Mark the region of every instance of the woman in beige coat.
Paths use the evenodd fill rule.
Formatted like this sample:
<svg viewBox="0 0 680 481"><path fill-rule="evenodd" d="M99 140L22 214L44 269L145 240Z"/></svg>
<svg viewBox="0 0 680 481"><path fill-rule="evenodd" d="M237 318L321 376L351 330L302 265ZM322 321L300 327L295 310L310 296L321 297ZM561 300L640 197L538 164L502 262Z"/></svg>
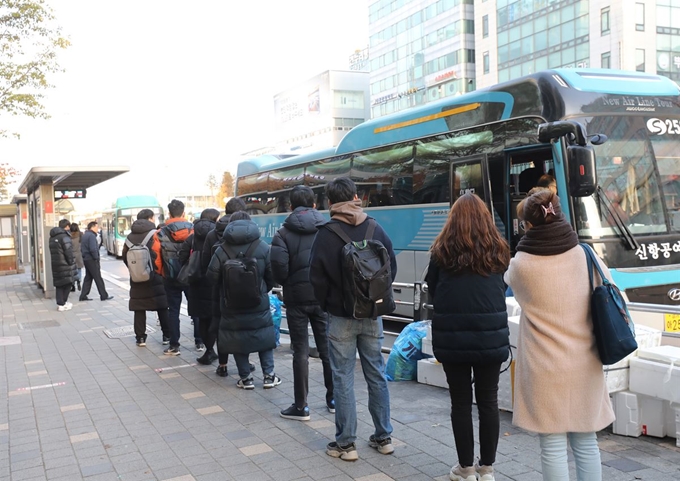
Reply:
<svg viewBox="0 0 680 481"><path fill-rule="evenodd" d="M613 423L614 415L609 398L602 367L595 346L590 309L591 292L586 258L575 233L562 214L558 197L550 191L538 191L525 200L522 218L532 226L519 242L516 253L504 277L522 309L520 321L514 391L513 424L523 429L540 434L543 480L568 481L567 444L569 440L575 459L578 481L602 480L601 461L595 433ZM607 268L600 262L606 277L610 277Z"/></svg>

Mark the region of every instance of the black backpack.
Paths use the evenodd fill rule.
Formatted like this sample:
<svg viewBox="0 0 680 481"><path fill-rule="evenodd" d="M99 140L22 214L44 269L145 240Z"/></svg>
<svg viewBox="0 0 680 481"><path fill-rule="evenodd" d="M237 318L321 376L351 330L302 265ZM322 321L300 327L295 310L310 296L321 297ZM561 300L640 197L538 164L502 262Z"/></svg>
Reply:
<svg viewBox="0 0 680 481"><path fill-rule="evenodd" d="M364 241L352 241L338 224L328 223L327 227L336 234L346 243L342 250L342 277L344 309L355 319L377 318L379 316L393 312L396 308L392 291L392 280L390 258L389 253L381 241L372 239L376 225L374 219L370 219Z"/></svg>
<svg viewBox="0 0 680 481"><path fill-rule="evenodd" d="M229 246L223 243L221 247L229 259L222 265L222 284L227 307L234 309L248 309L257 307L262 301L263 294L262 287L262 280L259 272L257 260L252 254L260 244L261 240L255 240L248 248L245 252L234 253Z"/></svg>

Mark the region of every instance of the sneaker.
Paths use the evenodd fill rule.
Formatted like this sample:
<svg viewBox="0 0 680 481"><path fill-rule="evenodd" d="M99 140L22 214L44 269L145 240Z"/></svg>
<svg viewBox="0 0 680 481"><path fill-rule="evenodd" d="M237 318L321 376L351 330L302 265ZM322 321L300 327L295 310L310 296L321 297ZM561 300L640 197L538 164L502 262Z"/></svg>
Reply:
<svg viewBox="0 0 680 481"><path fill-rule="evenodd" d="M335 404L334 399L330 399L332 400L327 401L327 408L329 413L333 413L333 415L336 411L335 408Z"/></svg>
<svg viewBox="0 0 680 481"><path fill-rule="evenodd" d="M214 360L218 357L212 350L210 351L206 351L202 356L197 358L196 360L199 364L206 365L211 365Z"/></svg>
<svg viewBox="0 0 680 481"><path fill-rule="evenodd" d="M479 477L479 481L495 481L494 470L492 466L480 466L478 462L477 462L474 467Z"/></svg>
<svg viewBox="0 0 680 481"><path fill-rule="evenodd" d="M169 345L169 337L163 336L162 343L162 345Z"/></svg>
<svg viewBox="0 0 680 481"><path fill-rule="evenodd" d="M281 379L273 373L272 374L266 375L264 376L263 383L263 387L264 389L268 389L272 388L281 384Z"/></svg>
<svg viewBox="0 0 680 481"><path fill-rule="evenodd" d="M391 437L388 437L382 440L378 441L375 437L375 435L371 435L369 439L369 446L376 449L380 453L386 455L392 454L394 451L394 447L391 442Z"/></svg>
<svg viewBox="0 0 680 481"><path fill-rule="evenodd" d="M474 466L466 467L462 467L458 464L452 468L450 472L449 477L451 481L476 481L477 477L476 475L476 471Z"/></svg>
<svg viewBox="0 0 680 481"><path fill-rule="evenodd" d="M226 377L228 376L228 372L227 367L226 365L222 366L218 366L216 370L216 375L222 377Z"/></svg>
<svg viewBox="0 0 680 481"><path fill-rule="evenodd" d="M240 388L247 390L252 390L254 389L254 385L253 378L248 378L246 379L239 379L236 385Z"/></svg>
<svg viewBox="0 0 680 481"><path fill-rule="evenodd" d="M306 406L302 409L298 409L296 405L292 404L290 407L280 412L280 416L283 418L302 421L306 421L310 420L310 412L308 406Z"/></svg>
<svg viewBox="0 0 680 481"><path fill-rule="evenodd" d="M345 446L341 446L336 442L332 442L327 445L326 454L330 456L335 458L339 458L345 461L355 461L358 459L358 455L355 443L351 443Z"/></svg>
<svg viewBox="0 0 680 481"><path fill-rule="evenodd" d="M58 309L56 309L60 312L63 312L68 310L65 305L58 305Z"/></svg>
<svg viewBox="0 0 680 481"><path fill-rule="evenodd" d="M206 348L204 344L199 342L195 344L195 347L198 352L202 352L206 350Z"/></svg>
<svg viewBox="0 0 680 481"><path fill-rule="evenodd" d="M74 305L70 302L66 302L64 305L65 308L66 306L66 310L71 310L73 306Z"/></svg>
<svg viewBox="0 0 680 481"><path fill-rule="evenodd" d="M146 346L146 338L137 338L136 340L136 344L138 347L142 347Z"/></svg>
<svg viewBox="0 0 680 481"><path fill-rule="evenodd" d="M166 355L175 356L180 355L180 347L178 346L172 347L174 346L171 346L164 350L164 354Z"/></svg>

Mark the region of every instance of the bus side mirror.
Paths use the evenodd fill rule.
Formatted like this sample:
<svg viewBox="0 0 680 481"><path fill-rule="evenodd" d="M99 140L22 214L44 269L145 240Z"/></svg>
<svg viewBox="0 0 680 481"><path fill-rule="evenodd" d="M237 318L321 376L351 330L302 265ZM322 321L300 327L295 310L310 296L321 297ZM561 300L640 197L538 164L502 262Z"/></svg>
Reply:
<svg viewBox="0 0 680 481"><path fill-rule="evenodd" d="M596 171L595 154L591 146L571 145L567 147L567 154L569 169L569 189L572 196L577 197L586 197L591 195L595 192L597 184Z"/></svg>

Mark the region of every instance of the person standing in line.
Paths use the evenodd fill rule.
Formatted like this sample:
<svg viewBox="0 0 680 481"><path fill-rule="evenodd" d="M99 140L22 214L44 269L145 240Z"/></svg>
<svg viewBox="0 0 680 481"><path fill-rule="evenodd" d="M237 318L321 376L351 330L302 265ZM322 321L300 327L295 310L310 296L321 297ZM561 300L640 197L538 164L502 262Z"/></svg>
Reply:
<svg viewBox="0 0 680 481"><path fill-rule="evenodd" d="M206 282L205 276L209 262L209 258L203 256L203 249L211 249L205 242L207 236L214 228L220 212L213 208L207 208L202 211L199 219L195 220L193 232L184 243L180 252L180 261L184 266L188 263L192 254L200 257L200 279L194 282L190 282L188 290L188 313L193 321L196 348L197 352L206 351L199 359L206 358L211 364L217 357L213 349L214 339L208 348L204 343L212 341L210 331L212 316L211 302L212 298L212 286Z"/></svg>
<svg viewBox="0 0 680 481"><path fill-rule="evenodd" d="M510 261L510 250L506 240L501 235L486 204L475 194L467 193L457 199L450 210L446 223L434 242L430 252L430 261L426 278L428 294L433 301L434 311L432 318L432 344L435 357L444 367L451 399L451 420L459 463L452 468L449 476L452 481L488 481L494 481L493 465L495 460L500 431L500 421L498 405L498 387L501 365L509 356L509 333L503 276ZM474 435L472 413L472 381L473 377L479 420L480 459L478 463L474 463Z"/></svg>
<svg viewBox="0 0 680 481"><path fill-rule="evenodd" d="M74 222L70 226L70 233L73 245L73 251L75 256L76 264L76 283L71 290L71 292L75 292L77 284L77 290L81 291L82 268L84 267L84 264L80 246L81 242L82 233L79 229L79 224Z"/></svg>
<svg viewBox="0 0 680 481"><path fill-rule="evenodd" d="M134 312L134 328L137 346L142 347L146 345L147 336L146 331L146 311L156 311L164 334L167 330L169 314L167 297L163 283L163 279L158 270L158 264L156 260L160 254L160 248L152 236L146 243L155 270L147 282L134 282L130 279L130 291L129 310ZM137 218L133 223L127 239L131 245L140 245L151 231L155 231L154 214L151 209L143 209L137 214ZM128 244L126 243L123 248L122 257L124 264L128 266Z"/></svg>
<svg viewBox="0 0 680 481"><path fill-rule="evenodd" d="M220 348L219 344L218 333L221 317L221 308L220 304L221 288L218 284L211 287L211 303L212 309L210 326L203 336L203 340L206 347L206 354L196 360L201 364L210 365L217 357L219 364L216 370L216 376L225 377L228 375L227 364L229 355L227 351ZM246 204L242 199L235 197L228 200L225 205L225 215L218 219L214 227L206 236L204 243L205 248L201 251L202 265L209 265L211 259L218 246L222 241L222 235L231 218L232 214L246 210ZM218 355L214 352L213 347L216 343ZM251 363L251 371L254 371L255 366Z"/></svg>
<svg viewBox="0 0 680 481"><path fill-rule="evenodd" d="M293 358L294 404L279 413L284 418L305 421L310 419L310 413L307 401L309 386L309 344L308 325L311 325L323 368L324 382L326 389L326 405L329 412L335 413L335 406L333 396L333 381L328 351L327 322L328 315L321 309L309 281L309 264L311 248L319 226L325 224L326 220L316 209L314 192L308 186L295 186L290 193L290 201L293 211L287 218L272 240L271 253L272 269L275 281L283 286L283 294L290 337L293 350Z"/></svg>
<svg viewBox="0 0 680 481"><path fill-rule="evenodd" d="M68 302L68 298L75 279L76 272L76 264L69 227L70 223L66 218L59 221L58 226L51 229L49 245L53 284L55 286L57 309L59 311L66 311L72 309L72 303Z"/></svg>
<svg viewBox="0 0 680 481"><path fill-rule="evenodd" d="M310 280L321 309L329 314L328 329L330 360L333 376L335 407L336 440L327 445L326 454L347 461L354 461L358 459L356 448L357 415L354 388L354 373L356 365L356 352L358 351L369 394L368 407L376 430L369 438L369 446L378 450L382 454L390 454L395 451L391 441L392 426L390 420L389 391L384 373L385 365L382 353L383 327L381 318L356 320L344 308L343 297L342 268L344 241L327 226L335 223L354 241L364 240L370 224L376 222L363 213L354 182L346 176L330 181L325 188L326 196L330 204L331 221L320 228L315 238L310 255ZM375 223L374 239L380 241L389 253L392 279L396 276L397 266L391 240L379 224Z"/></svg>
<svg viewBox="0 0 680 481"><path fill-rule="evenodd" d="M156 259L156 269L162 275L169 308L169 329L170 336L168 348L164 350L164 354L173 356L180 355L180 321L179 317L183 293L188 299L188 286L182 284L177 280L181 266L179 255L183 242L193 233L193 225L184 218L185 204L174 198L168 205L169 218L161 228L154 235L153 239L157 244L161 254Z"/></svg>
<svg viewBox="0 0 680 481"><path fill-rule="evenodd" d="M223 232L223 241L216 250L211 259L206 276L209 283L220 286L221 302L221 317L218 346L220 353L225 352L233 354L239 374L237 387L247 390L255 389L249 361L249 353L258 352L263 375L263 388L269 389L281 384L281 380L274 372L274 350L276 346L276 340L268 293L275 285L271 268L269 245L260 239L260 230L246 212L237 212L231 215L230 221ZM253 257L256 261L257 275L253 277L250 270L247 277L252 280L252 287L247 279L228 279L224 274L228 262L240 257L247 260ZM227 302L227 291L238 292L246 285L253 289L235 296L237 300L248 294L252 295L251 301L255 301L252 307L237 307L231 301ZM221 368L227 369L220 364Z"/></svg>
<svg viewBox="0 0 680 481"><path fill-rule="evenodd" d="M596 433L611 424L615 419L593 333L590 307L591 289L585 251L579 246L578 237L562 213L558 196L549 190L541 190L526 198L522 217L532 225L517 245L517 251L504 277L521 308L514 387L513 425L539 434L543 480L568 480L567 443L571 446L576 465L577 480L582 481L602 480L601 458ZM606 277L612 280L608 270L598 257L598 262Z"/></svg>
<svg viewBox="0 0 680 481"><path fill-rule="evenodd" d="M101 276L100 255L99 248L97 241L98 225L96 221L90 221L87 226L87 231L82 235L81 242L81 251L86 274L83 283L79 301L88 301L93 300L87 297L90 292L93 280L95 282L101 301L112 300L114 297L108 294L103 280Z"/></svg>

